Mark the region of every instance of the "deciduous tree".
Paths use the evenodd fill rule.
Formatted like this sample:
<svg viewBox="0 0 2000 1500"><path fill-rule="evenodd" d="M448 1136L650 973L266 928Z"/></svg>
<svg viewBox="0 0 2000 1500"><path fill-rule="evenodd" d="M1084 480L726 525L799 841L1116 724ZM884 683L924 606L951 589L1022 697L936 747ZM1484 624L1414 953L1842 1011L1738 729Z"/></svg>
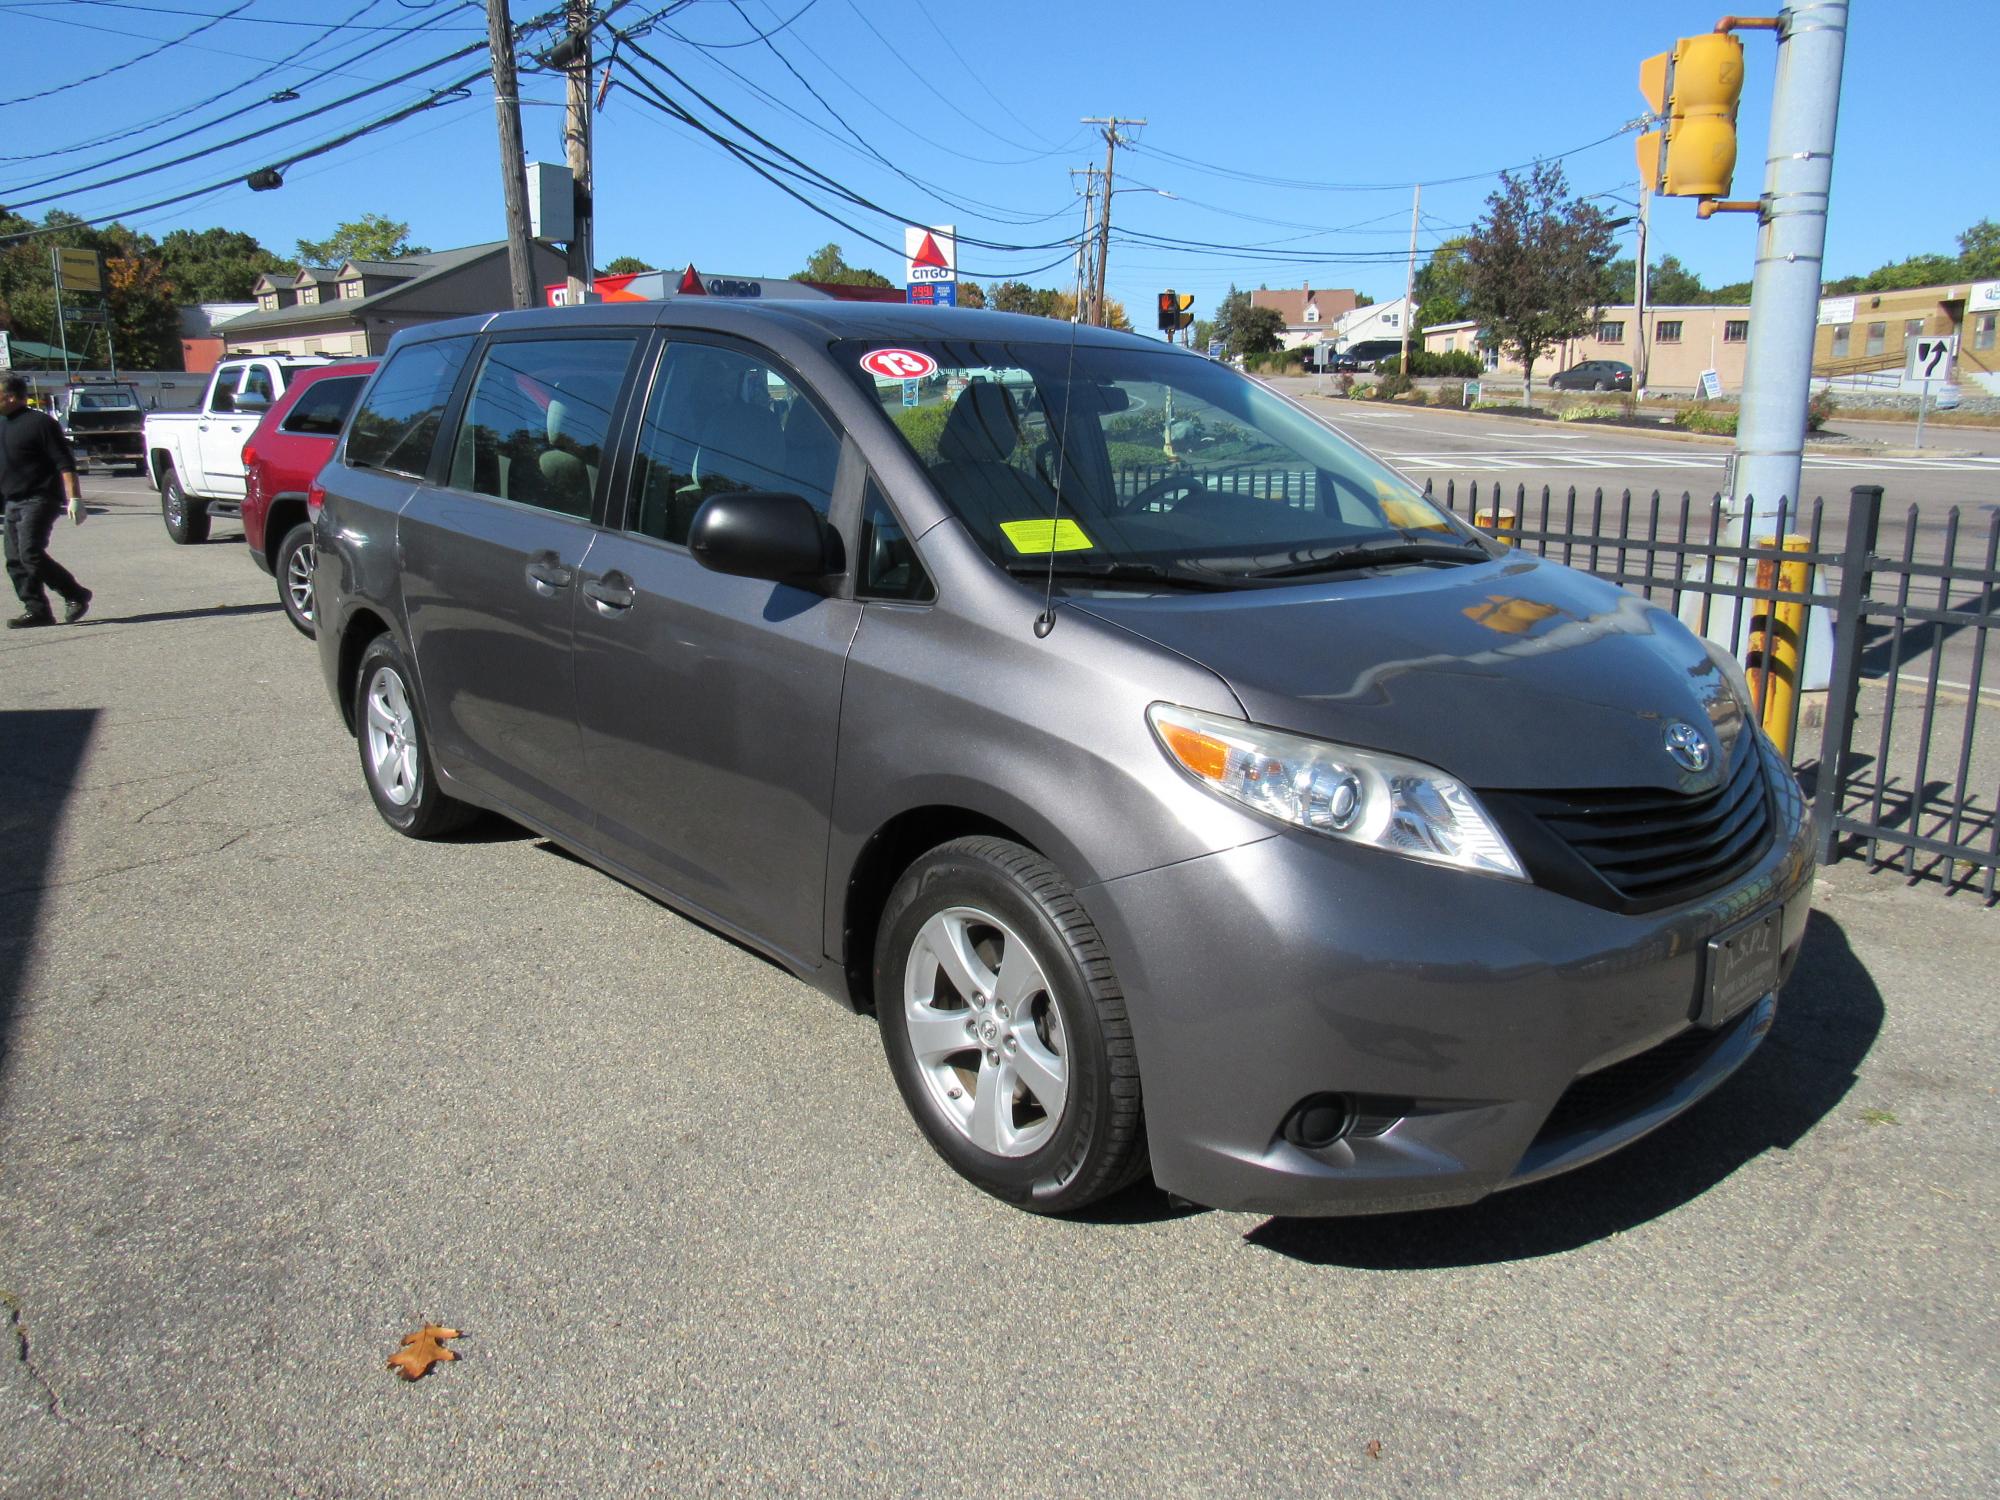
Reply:
<svg viewBox="0 0 2000 1500"><path fill-rule="evenodd" d="M793 279L819 283L889 288L895 284L875 271L850 265L844 260L840 246L830 241L808 257L803 269L795 274Z"/></svg>
<svg viewBox="0 0 2000 1500"><path fill-rule="evenodd" d="M179 299L184 303L248 300L258 276L267 273L292 273L298 267L262 246L253 235L219 227L198 231L182 229L170 231L159 242L159 257Z"/></svg>
<svg viewBox="0 0 2000 1500"><path fill-rule="evenodd" d="M614 259L605 266L601 274L618 275L642 273L660 269L641 258L630 256L621 256Z"/></svg>
<svg viewBox="0 0 2000 1500"><path fill-rule="evenodd" d="M1592 327L1599 304L1602 270L1612 260L1613 240L1603 212L1571 195L1559 163L1538 163L1524 176L1503 172L1500 187L1487 198L1487 209L1466 242L1467 314L1480 322L1483 335L1522 364L1531 401L1533 365L1563 341L1581 336Z"/></svg>
<svg viewBox="0 0 2000 1500"><path fill-rule="evenodd" d="M348 260L392 260L429 253L428 248L408 241L409 225L376 213L364 213L359 220L340 223L328 239L316 241L302 239L296 242L297 260L308 266L337 267Z"/></svg>

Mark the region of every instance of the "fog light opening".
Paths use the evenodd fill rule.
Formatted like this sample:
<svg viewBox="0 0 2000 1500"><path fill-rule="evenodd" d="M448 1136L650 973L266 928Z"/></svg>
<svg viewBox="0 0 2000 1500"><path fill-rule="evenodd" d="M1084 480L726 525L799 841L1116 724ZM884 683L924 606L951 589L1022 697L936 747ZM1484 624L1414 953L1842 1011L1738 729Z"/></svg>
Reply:
<svg viewBox="0 0 2000 1500"><path fill-rule="evenodd" d="M1297 1104L1285 1120L1280 1132L1288 1142L1309 1150L1322 1150L1343 1140L1353 1128L1357 1117L1356 1103L1352 1096L1342 1093L1323 1093L1309 1096Z"/></svg>

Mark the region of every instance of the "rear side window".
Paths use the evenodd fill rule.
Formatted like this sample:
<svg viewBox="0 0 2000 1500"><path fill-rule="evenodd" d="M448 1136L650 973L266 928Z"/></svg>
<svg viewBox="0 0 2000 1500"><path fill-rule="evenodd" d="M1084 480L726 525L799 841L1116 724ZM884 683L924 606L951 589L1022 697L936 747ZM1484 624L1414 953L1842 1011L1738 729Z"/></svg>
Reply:
<svg viewBox="0 0 2000 1500"><path fill-rule="evenodd" d="M417 344L397 352L377 376L357 410L346 446L345 461L354 466L379 468L420 478L427 468L444 411L473 346L472 335Z"/></svg>
<svg viewBox="0 0 2000 1500"><path fill-rule="evenodd" d="M550 338L494 342L486 352L455 441L449 483L455 488L577 517L588 517L605 460L605 446L613 413L637 344L637 338Z"/></svg>
<svg viewBox="0 0 2000 1500"><path fill-rule="evenodd" d="M320 436L336 436L365 380L363 375L319 380L305 387L280 425L284 432Z"/></svg>

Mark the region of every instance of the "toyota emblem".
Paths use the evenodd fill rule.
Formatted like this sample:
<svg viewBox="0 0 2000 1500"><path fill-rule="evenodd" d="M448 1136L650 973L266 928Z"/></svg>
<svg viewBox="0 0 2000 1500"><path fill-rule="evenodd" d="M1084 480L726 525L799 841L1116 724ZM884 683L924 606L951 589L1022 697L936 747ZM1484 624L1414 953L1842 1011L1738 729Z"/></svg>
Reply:
<svg viewBox="0 0 2000 1500"><path fill-rule="evenodd" d="M1665 748L1670 757L1685 770L1698 773L1706 769L1710 763L1711 752L1708 740L1696 729L1687 723L1678 721L1669 725L1665 733Z"/></svg>

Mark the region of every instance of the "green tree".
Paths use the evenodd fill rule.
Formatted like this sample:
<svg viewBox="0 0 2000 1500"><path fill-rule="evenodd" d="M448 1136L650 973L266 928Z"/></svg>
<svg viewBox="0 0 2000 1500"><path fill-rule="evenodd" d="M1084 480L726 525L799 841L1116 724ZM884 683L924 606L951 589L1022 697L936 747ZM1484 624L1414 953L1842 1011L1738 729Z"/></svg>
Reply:
<svg viewBox="0 0 2000 1500"><path fill-rule="evenodd" d="M1688 269L1675 256L1668 254L1652 264L1648 274L1648 302L1652 305L1707 305L1713 302L1714 294L1704 287L1699 275Z"/></svg>
<svg viewBox="0 0 2000 1500"><path fill-rule="evenodd" d="M265 248L250 234L218 227L197 231L181 229L171 231L160 240L158 256L181 302L248 301L257 278L264 273L294 273L298 267Z"/></svg>
<svg viewBox="0 0 2000 1500"><path fill-rule="evenodd" d="M1455 236L1442 242L1415 275L1413 293L1416 306L1415 326L1418 331L1441 324L1462 321L1466 316L1467 297L1464 236Z"/></svg>
<svg viewBox="0 0 2000 1500"><path fill-rule="evenodd" d="M1467 313L1481 324L1484 335L1522 364L1531 401L1533 365L1563 341L1587 333L1595 319L1603 269L1613 258L1613 236L1600 209L1571 195L1560 164L1538 163L1524 176L1504 172L1466 244Z"/></svg>
<svg viewBox="0 0 2000 1500"><path fill-rule="evenodd" d="M1286 325L1283 315L1277 309L1263 306L1251 306L1232 322L1231 336L1227 342L1230 355L1253 355L1273 352L1280 347Z"/></svg>
<svg viewBox="0 0 2000 1500"><path fill-rule="evenodd" d="M1985 280L2000 279L2000 225L1989 218L1983 218L1958 236L1960 271L1960 278L1967 280Z"/></svg>
<svg viewBox="0 0 2000 1500"><path fill-rule="evenodd" d="M167 369L180 368L177 298L152 238L119 223L98 227L85 226L73 215L53 210L40 225L0 210L0 238L35 232L35 237L0 245L0 323L18 338L56 345L61 339L50 260L51 247L95 250L103 259L104 290L100 295L64 294L65 311L108 311L111 340L106 340L101 323L82 318L69 323L68 341L78 365L99 368L109 363L112 341L120 367Z"/></svg>
<svg viewBox="0 0 2000 1500"><path fill-rule="evenodd" d="M616 275L642 273L660 269L650 263L637 257L629 256L621 256L614 259L604 267L601 274Z"/></svg>
<svg viewBox="0 0 2000 1500"><path fill-rule="evenodd" d="M409 225L375 213L366 213L358 220L339 223L330 238L318 241L300 239L295 246L298 260L306 266L336 267L348 260L392 260L429 253L428 248L408 242Z"/></svg>
<svg viewBox="0 0 2000 1500"><path fill-rule="evenodd" d="M1211 327L1211 338L1222 340L1227 354L1234 355L1240 352L1238 337L1238 325L1252 308L1250 293L1240 290L1232 283L1228 291L1218 303Z"/></svg>
<svg viewBox="0 0 2000 1500"><path fill-rule="evenodd" d="M803 269L795 274L793 279L818 283L890 288L894 283L878 273L869 269L851 266L845 261L837 244L829 242L808 257Z"/></svg>
<svg viewBox="0 0 2000 1500"><path fill-rule="evenodd" d="M958 306L970 308L984 308L986 304L984 293L977 281L964 280L957 283L956 295Z"/></svg>

